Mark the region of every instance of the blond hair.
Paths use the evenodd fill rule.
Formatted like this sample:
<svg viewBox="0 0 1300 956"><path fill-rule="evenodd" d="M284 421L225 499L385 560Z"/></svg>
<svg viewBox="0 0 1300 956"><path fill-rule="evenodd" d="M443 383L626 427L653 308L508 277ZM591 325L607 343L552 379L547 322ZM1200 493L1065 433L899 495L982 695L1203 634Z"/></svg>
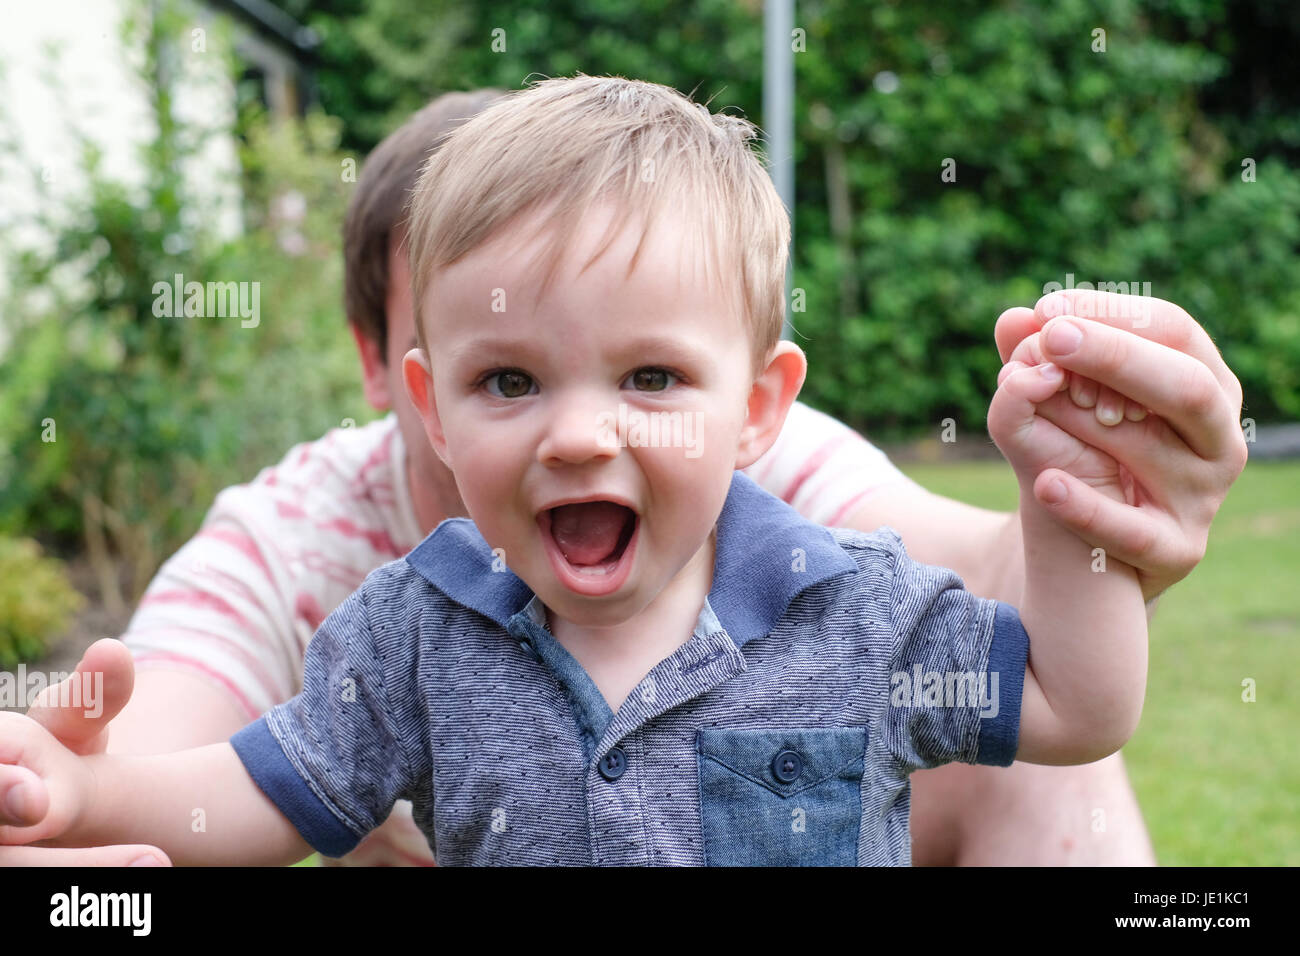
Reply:
<svg viewBox="0 0 1300 956"><path fill-rule="evenodd" d="M546 225L556 230L544 289L581 218L598 203L612 200L623 215L641 214L646 231L663 212L685 212L702 234L711 264L721 277L739 276L741 296L752 343L755 375L780 337L784 313L784 284L790 220L754 147L757 127L742 118L714 113L670 87L626 78L579 76L543 80L500 99L460 126L429 160L413 192L407 230L418 342L428 355L424 326L424 299L433 275L495 236L520 215L547 207Z"/></svg>

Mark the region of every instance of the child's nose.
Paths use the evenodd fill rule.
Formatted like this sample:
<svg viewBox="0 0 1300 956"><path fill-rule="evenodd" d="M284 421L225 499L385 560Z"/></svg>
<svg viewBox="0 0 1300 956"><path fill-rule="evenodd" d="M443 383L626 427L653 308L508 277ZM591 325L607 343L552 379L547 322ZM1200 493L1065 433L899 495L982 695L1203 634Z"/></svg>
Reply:
<svg viewBox="0 0 1300 956"><path fill-rule="evenodd" d="M611 459L619 453L618 408L607 401L601 401L589 394L576 394L555 402L538 451L539 461L543 464L580 464L596 459Z"/></svg>

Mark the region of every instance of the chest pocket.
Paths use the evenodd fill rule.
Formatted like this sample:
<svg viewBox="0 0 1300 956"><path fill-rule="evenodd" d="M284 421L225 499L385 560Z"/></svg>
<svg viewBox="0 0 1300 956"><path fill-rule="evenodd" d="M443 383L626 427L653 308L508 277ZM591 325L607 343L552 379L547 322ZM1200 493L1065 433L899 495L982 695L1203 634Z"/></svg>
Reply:
<svg viewBox="0 0 1300 956"><path fill-rule="evenodd" d="M867 728L824 728L820 729L731 730L706 729L696 732L705 863L710 866L856 866L861 810L860 792L867 741Z"/></svg>

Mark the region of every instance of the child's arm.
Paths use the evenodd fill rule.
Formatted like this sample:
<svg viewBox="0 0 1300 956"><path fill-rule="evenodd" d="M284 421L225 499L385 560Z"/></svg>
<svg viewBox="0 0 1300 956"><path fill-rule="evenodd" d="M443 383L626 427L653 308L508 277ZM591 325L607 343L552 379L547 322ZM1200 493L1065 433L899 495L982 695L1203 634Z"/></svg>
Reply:
<svg viewBox="0 0 1300 956"><path fill-rule="evenodd" d="M257 786L228 742L173 753L144 756L103 754L81 757L69 750L35 721L15 714L0 714L0 845L43 840L54 846L92 846L125 843L151 844L165 851L176 865L284 865L306 858L313 850ZM21 787L15 805L6 798Z"/></svg>
<svg viewBox="0 0 1300 956"><path fill-rule="evenodd" d="M1123 504L1128 501L1117 462L1103 451L1084 445L1035 414L1034 403L1044 401L1057 391L1062 380L1054 366L1039 366L1015 371L1004 379L990 406L989 432L1017 473L1021 485L1020 511L1024 542L1026 578L1020 609L1021 622L1030 639L1030 658L1025 672L1017 760L1049 764L1088 763L1117 751L1136 730L1144 697L1147 665L1147 624L1144 601L1135 570L1100 552L1055 521L1034 496L1034 488L1060 479L1062 470ZM1116 428L1143 427L1140 423L1124 422ZM1058 377L1044 376L1044 368L1056 370Z"/></svg>

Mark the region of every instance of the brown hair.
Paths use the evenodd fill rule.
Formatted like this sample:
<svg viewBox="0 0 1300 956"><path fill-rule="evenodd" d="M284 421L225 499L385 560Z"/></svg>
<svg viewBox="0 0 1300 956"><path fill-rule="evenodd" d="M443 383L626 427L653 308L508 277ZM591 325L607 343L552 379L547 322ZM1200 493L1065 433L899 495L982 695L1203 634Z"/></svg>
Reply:
<svg viewBox="0 0 1300 956"><path fill-rule="evenodd" d="M407 204L425 162L459 124L505 94L503 90L483 89L474 91L445 93L431 101L381 142L367 157L347 210L344 228L344 303L347 320L379 345L381 358L386 360L388 323L385 311L389 279L388 246L394 230L404 229Z"/></svg>
<svg viewBox="0 0 1300 956"><path fill-rule="evenodd" d="M711 254L705 265L739 285L756 373L780 337L784 312L784 278L790 229L789 217L752 143L759 131L744 118L710 112L675 89L658 84L618 77L579 76L547 79L507 95L465 123L429 161L412 195L408 233L417 339L428 355L422 303L434 275L532 210L547 208L546 226L555 228L547 282L581 218L599 202L613 200L623 215L642 214L646 231L659 215L683 211Z"/></svg>

